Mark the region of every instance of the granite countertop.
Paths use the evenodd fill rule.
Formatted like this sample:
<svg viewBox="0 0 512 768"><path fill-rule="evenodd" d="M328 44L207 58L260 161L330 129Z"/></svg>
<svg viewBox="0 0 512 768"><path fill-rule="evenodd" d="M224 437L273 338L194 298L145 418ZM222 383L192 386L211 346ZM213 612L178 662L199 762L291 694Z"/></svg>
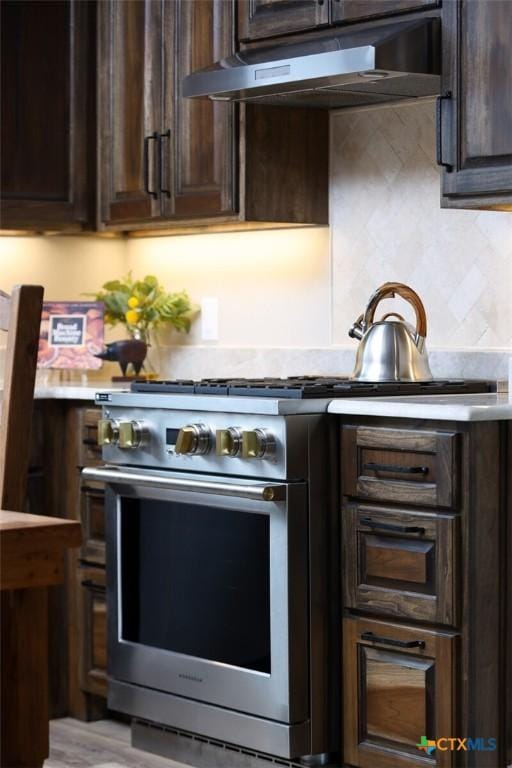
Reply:
<svg viewBox="0 0 512 768"><path fill-rule="evenodd" d="M479 394L379 397L375 398L344 398L331 401L327 412L337 414L422 419L430 419L454 421L483 421L512 420L512 394L483 393Z"/></svg>

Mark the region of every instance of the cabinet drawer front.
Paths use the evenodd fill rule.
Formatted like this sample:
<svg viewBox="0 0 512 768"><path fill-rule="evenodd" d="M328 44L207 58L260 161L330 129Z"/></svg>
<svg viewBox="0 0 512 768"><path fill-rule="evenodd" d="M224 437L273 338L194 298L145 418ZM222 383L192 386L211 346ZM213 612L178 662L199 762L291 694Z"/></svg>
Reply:
<svg viewBox="0 0 512 768"><path fill-rule="evenodd" d="M104 488L98 483L90 482L81 486L81 517L83 533L83 543L80 555L83 560L100 565L105 566L105 497Z"/></svg>
<svg viewBox="0 0 512 768"><path fill-rule="evenodd" d="M437 750L431 755L417 748L422 736L433 739L454 734L454 709L455 695L453 681L455 666L454 656L457 637L454 633L429 631L408 626L363 619L347 618L343 620L344 720L344 763L363 768L391 768L397 766L425 765L434 768L446 768L453 765L453 752Z"/></svg>
<svg viewBox="0 0 512 768"><path fill-rule="evenodd" d="M458 620L456 587L458 562L457 554L459 521L456 515L443 515L423 514L412 511L384 509L367 506L348 504L343 511L342 525L343 543L343 561L345 566L344 598L346 607L387 615L456 626Z"/></svg>
<svg viewBox="0 0 512 768"><path fill-rule="evenodd" d="M342 430L342 493L358 498L451 509L457 505L458 477L458 437L456 433L437 431L425 431L358 426L344 426Z"/></svg>
<svg viewBox="0 0 512 768"><path fill-rule="evenodd" d="M98 433L97 428L98 422L101 416L101 409L97 408L88 408L83 410L81 417L81 429L79 453L79 466L88 466L100 464L102 459L102 448L97 444Z"/></svg>
<svg viewBox="0 0 512 768"><path fill-rule="evenodd" d="M80 592L79 604L80 608L81 634L81 657L80 684L82 689L90 693L106 697L107 687L106 671L107 661L106 580L105 569L80 567L78 571L78 584Z"/></svg>

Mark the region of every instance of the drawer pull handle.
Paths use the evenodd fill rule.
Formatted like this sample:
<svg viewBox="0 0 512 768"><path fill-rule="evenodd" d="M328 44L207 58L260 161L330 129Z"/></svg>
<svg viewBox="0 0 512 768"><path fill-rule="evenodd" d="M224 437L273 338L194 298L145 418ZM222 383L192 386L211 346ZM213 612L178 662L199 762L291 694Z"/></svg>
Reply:
<svg viewBox="0 0 512 768"><path fill-rule="evenodd" d="M361 524L376 530L392 531L402 533L417 533L422 535L426 532L424 528L415 526L402 526L394 524L380 522L376 522L369 518L365 517L360 520Z"/></svg>
<svg viewBox="0 0 512 768"><path fill-rule="evenodd" d="M88 446L92 446L98 448L97 438L84 438L82 441L83 445Z"/></svg>
<svg viewBox="0 0 512 768"><path fill-rule="evenodd" d="M364 632L361 636L362 640L404 648L425 648L425 642L420 640L405 641L389 638L382 637L375 635L371 632Z"/></svg>
<svg viewBox="0 0 512 768"><path fill-rule="evenodd" d="M103 593L106 591L106 587L102 584L94 581L90 579L86 579L81 582L81 585L86 588Z"/></svg>
<svg viewBox="0 0 512 768"><path fill-rule="evenodd" d="M429 468L424 466L406 466L382 464L374 462L370 462L363 464L363 470L371 470L377 472L391 472L407 474L420 474L425 475L429 473Z"/></svg>

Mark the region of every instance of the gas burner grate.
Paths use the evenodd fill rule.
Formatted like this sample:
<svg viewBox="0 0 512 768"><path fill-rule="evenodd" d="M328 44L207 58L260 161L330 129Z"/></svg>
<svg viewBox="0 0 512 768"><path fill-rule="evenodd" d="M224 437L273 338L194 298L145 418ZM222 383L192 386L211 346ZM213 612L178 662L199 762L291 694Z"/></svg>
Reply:
<svg viewBox="0 0 512 768"><path fill-rule="evenodd" d="M213 378L196 381L187 379L179 380L159 381L151 380L131 383L131 392L178 394L189 394L252 397L265 397L289 399L337 398L341 397L437 394L466 394L492 391L491 382L480 380L446 379L425 382L367 382L353 381L343 377L334 377L298 376L286 378L261 378L257 379Z"/></svg>

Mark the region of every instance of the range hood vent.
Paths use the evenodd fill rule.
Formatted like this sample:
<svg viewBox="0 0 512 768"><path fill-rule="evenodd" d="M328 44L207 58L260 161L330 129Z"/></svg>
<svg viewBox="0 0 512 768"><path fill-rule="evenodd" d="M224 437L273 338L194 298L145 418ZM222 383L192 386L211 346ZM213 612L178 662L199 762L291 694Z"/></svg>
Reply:
<svg viewBox="0 0 512 768"><path fill-rule="evenodd" d="M184 78L182 95L191 98L207 98L224 101L240 101L264 104L332 109L368 104L374 104L440 94L440 22L435 17L418 20L397 22L362 31L345 30L309 41L243 51Z"/></svg>

